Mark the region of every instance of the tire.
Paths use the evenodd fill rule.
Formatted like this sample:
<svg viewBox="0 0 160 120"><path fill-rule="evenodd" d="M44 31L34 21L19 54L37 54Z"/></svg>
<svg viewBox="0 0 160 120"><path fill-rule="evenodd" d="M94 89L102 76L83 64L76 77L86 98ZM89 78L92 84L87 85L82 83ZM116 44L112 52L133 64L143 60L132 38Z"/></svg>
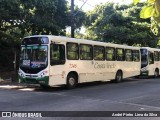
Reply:
<svg viewBox="0 0 160 120"><path fill-rule="evenodd" d="M159 74L159 70L157 69L156 68L154 75L155 78L158 78Z"/></svg>
<svg viewBox="0 0 160 120"><path fill-rule="evenodd" d="M49 86L48 86L40 84L40 87L44 89L47 89L51 87Z"/></svg>
<svg viewBox="0 0 160 120"><path fill-rule="evenodd" d="M76 75L72 74L69 74L67 78L67 84L66 85L67 89L72 89L76 87L77 83L77 79Z"/></svg>
<svg viewBox="0 0 160 120"><path fill-rule="evenodd" d="M115 78L115 82L117 83L122 82L123 76L122 72L121 71L117 71Z"/></svg>

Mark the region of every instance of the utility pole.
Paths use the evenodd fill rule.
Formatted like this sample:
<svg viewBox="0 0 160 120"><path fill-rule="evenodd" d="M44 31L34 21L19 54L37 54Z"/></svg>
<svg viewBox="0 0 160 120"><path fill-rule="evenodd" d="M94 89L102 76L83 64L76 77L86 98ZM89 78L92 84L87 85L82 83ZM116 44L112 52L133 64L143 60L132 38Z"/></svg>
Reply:
<svg viewBox="0 0 160 120"><path fill-rule="evenodd" d="M71 0L71 38L74 38L74 0Z"/></svg>

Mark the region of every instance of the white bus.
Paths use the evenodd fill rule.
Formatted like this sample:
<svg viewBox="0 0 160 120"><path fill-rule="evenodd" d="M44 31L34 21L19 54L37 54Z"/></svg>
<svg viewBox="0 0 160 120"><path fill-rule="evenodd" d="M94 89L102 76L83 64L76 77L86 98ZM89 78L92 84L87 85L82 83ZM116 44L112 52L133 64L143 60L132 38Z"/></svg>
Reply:
<svg viewBox="0 0 160 120"><path fill-rule="evenodd" d="M146 47L142 47L141 50L141 76L152 76L157 77L159 76L160 66L160 49Z"/></svg>
<svg viewBox="0 0 160 120"><path fill-rule="evenodd" d="M22 82L38 83L42 86L46 86L65 85L69 88L73 88L79 83L89 82L96 81L106 81L114 79L116 82L120 82L124 78L140 75L141 66L140 55L140 47L134 47L130 46L107 43L88 40L71 38L58 36L39 35L26 37L22 41L20 62L19 73L19 80Z"/></svg>

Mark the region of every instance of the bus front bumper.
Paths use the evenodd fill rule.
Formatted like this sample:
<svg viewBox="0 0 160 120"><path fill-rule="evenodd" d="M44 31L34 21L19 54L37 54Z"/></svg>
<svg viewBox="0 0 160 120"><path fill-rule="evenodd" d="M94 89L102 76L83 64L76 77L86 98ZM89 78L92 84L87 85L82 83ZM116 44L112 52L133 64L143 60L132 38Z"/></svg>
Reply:
<svg viewBox="0 0 160 120"><path fill-rule="evenodd" d="M142 71L140 72L140 76L148 76L149 75L149 71L147 69L146 71Z"/></svg>
<svg viewBox="0 0 160 120"><path fill-rule="evenodd" d="M24 77L24 78L20 76L19 77L20 82L24 83L37 84L41 84L47 86L49 85L49 76L47 76L39 78L40 77L36 78Z"/></svg>

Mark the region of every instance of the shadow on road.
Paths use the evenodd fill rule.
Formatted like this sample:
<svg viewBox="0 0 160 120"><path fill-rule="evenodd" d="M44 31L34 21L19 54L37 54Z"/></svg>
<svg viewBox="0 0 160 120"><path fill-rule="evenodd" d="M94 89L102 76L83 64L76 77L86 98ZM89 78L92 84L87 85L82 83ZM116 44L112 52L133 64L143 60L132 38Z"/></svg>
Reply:
<svg viewBox="0 0 160 120"><path fill-rule="evenodd" d="M0 83L0 89L11 89L23 91L28 91L43 92L50 92L63 91L65 90L66 92L67 88L64 85L60 86L49 87L45 88L39 87L41 86L36 84L32 84L16 83L12 82L10 83ZM121 83L116 83L113 81L104 81L106 82L102 81L94 82L84 83L78 84L78 85L75 89L75 90L78 89L82 89L96 87L109 85L113 85L122 84L128 82L126 83L131 82L138 81L141 79L126 78L128 79L124 79Z"/></svg>

